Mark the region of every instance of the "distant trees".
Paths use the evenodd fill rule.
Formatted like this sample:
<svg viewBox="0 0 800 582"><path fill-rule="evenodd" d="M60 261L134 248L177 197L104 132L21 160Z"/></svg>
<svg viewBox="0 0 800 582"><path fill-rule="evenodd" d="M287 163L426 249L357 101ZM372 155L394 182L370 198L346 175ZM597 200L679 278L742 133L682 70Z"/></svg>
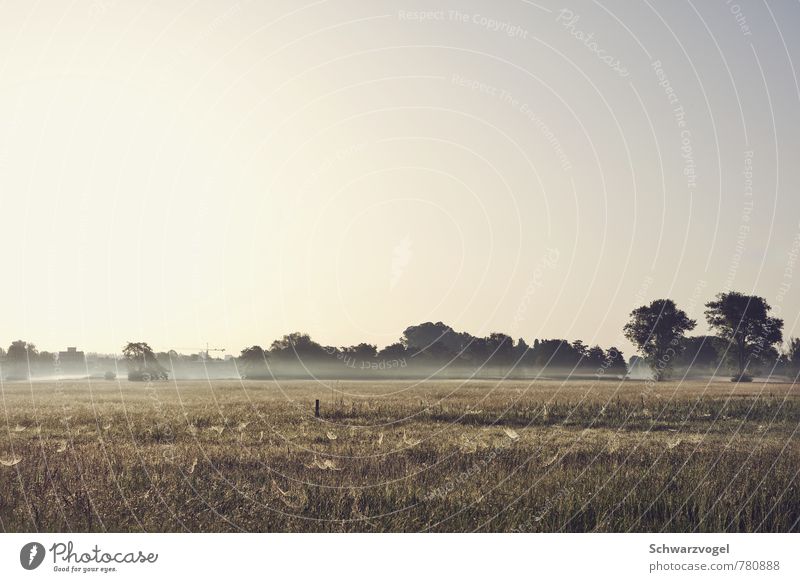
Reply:
<svg viewBox="0 0 800 582"><path fill-rule="evenodd" d="M268 362L269 355L262 347L258 345L253 346L242 349L237 360L241 376L248 378L265 378L270 377Z"/></svg>
<svg viewBox="0 0 800 582"><path fill-rule="evenodd" d="M236 359L241 374L246 377L272 376L347 376L353 374L352 370L388 371L387 374L466 375L499 377L510 374L525 374L535 367L548 370L554 374L581 374L623 376L628 372L623 354L615 347L605 350L598 346L586 347L579 340L572 345L566 340L534 340L531 346L522 338L516 341L509 335L499 332L493 332L484 337L477 337L465 332L458 332L442 322L426 322L406 328L398 342L394 342L379 350L376 345L364 342L349 346L337 347L323 346L303 332L290 333L273 342L268 350L255 345L244 349ZM269 371L265 365L269 361Z"/></svg>
<svg viewBox="0 0 800 582"><path fill-rule="evenodd" d="M689 318L684 311L678 309L674 301L667 299L658 299L653 301L648 305L642 306L631 312L630 320L624 327L624 333L627 339L633 343L646 358L652 370L656 381L660 381L667 377L676 357L680 354L682 347L682 341L686 332L692 330L696 325L696 321Z"/></svg>
<svg viewBox="0 0 800 582"><path fill-rule="evenodd" d="M688 373L698 374L702 373L707 374L713 374L719 369L722 364L722 355L724 348L720 346L721 340L714 336L702 336L685 337L681 341L681 352L675 360L675 366L686 369Z"/></svg>
<svg viewBox="0 0 800 582"><path fill-rule="evenodd" d="M709 326L718 333L721 338L728 341L733 348L737 367L737 373L732 380L748 381L752 378L747 372L748 366L762 361L769 355L775 356L774 345L782 341L783 320L769 315L771 308L764 298L732 291L718 294L715 299L707 303L705 314Z"/></svg>
<svg viewBox="0 0 800 582"><path fill-rule="evenodd" d="M38 355L38 351L36 347L33 343L29 343L23 340L16 340L8 347L6 358L8 362L27 362Z"/></svg>
<svg viewBox="0 0 800 582"><path fill-rule="evenodd" d="M787 343L787 349L784 357L787 370L791 376L797 377L800 373L800 338L791 337Z"/></svg>
<svg viewBox="0 0 800 582"><path fill-rule="evenodd" d="M706 304L705 316L714 335L686 336L697 324L670 299L658 299L633 310L622 331L643 357L632 356L628 365L622 352L614 345L608 349L579 340L535 338L530 342L497 331L481 337L457 331L443 322L425 322L407 327L397 341L379 349L376 345L365 342L339 347L321 345L307 333L296 331L273 341L268 349L258 345L245 347L233 361L210 359L207 352L183 356L173 350L156 354L146 342L129 342L122 351L131 380L167 379L170 374L208 374L212 363L218 378L236 374L250 378L297 377L352 377L354 370L401 376L452 377L560 376L629 377L664 379L678 366L687 374L715 374L730 354L737 371L734 380L748 380L756 366L769 366L770 374L800 375L800 339L791 337L780 353L776 348L782 340L783 320L770 315L771 308L764 298L735 292L719 294ZM27 379L31 374L53 374L57 354L38 351L34 344L17 339L5 352L0 349L3 376L10 379ZM93 359L92 370L115 368L118 357L113 356L98 364L98 357ZM169 361L169 372L162 364Z"/></svg>
<svg viewBox="0 0 800 582"><path fill-rule="evenodd" d="M469 334L457 333L449 326L441 322L433 323L427 322L414 326L410 326L402 333L401 342L409 351L425 354L429 357L436 357L443 354L456 354L462 351L472 338Z"/></svg>
<svg viewBox="0 0 800 582"><path fill-rule="evenodd" d="M148 381L154 379L168 379L168 371L159 363L157 358L151 347L145 342L129 342L123 347L122 354L128 368L128 379L134 381Z"/></svg>
<svg viewBox="0 0 800 582"><path fill-rule="evenodd" d="M486 349L489 351L487 363L490 362L492 366L501 370L505 370L511 367L514 362L514 342L511 337L503 333L493 332L486 339Z"/></svg>
<svg viewBox="0 0 800 582"><path fill-rule="evenodd" d="M605 365L605 373L613 375L618 375L625 376L628 371L624 356L620 350L615 347L610 347L605 353L604 363Z"/></svg>
<svg viewBox="0 0 800 582"><path fill-rule="evenodd" d="M280 339L273 342L270 349L270 354L279 360L312 361L310 360L324 359L330 352L309 337L307 333L295 332L284 336Z"/></svg>
<svg viewBox="0 0 800 582"><path fill-rule="evenodd" d="M405 360L408 354L405 346L399 342L388 345L377 353L377 358L383 360Z"/></svg>
<svg viewBox="0 0 800 582"><path fill-rule="evenodd" d="M377 347L374 345L366 343L360 343L360 344L348 347L342 348L342 353L356 361L369 361L375 359L377 356Z"/></svg>
<svg viewBox="0 0 800 582"><path fill-rule="evenodd" d="M31 371L37 360L39 354L35 345L22 340L17 340L12 342L5 355L6 369L4 373L7 379L14 380L25 380L30 377Z"/></svg>
<svg viewBox="0 0 800 582"><path fill-rule="evenodd" d="M539 368L564 369L574 368L581 356L580 352L566 340L562 339L541 339L533 350L532 359L534 366Z"/></svg>

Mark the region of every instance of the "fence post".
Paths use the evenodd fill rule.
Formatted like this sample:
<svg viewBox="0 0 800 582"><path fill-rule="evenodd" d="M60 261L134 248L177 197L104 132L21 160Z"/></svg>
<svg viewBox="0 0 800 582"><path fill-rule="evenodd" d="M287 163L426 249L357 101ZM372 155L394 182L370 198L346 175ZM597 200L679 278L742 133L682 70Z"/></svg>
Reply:
<svg viewBox="0 0 800 582"><path fill-rule="evenodd" d="M320 400L318 399L316 399L315 404L315 417L318 418L320 417Z"/></svg>

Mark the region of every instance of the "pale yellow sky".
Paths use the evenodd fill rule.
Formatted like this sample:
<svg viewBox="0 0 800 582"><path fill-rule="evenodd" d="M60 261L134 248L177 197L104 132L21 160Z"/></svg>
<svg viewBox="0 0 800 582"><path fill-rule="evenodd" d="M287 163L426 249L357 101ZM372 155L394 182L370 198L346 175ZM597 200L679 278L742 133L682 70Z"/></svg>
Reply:
<svg viewBox="0 0 800 582"><path fill-rule="evenodd" d="M800 95L792 62L800 62L797 35L792 33L800 7L746 5L744 25L725 3L614 3L444 2L185 2L144 3L118 0L79 0L74 2L0 3L0 186L4 264L0 344L22 337L50 350L74 344L89 351L115 351L127 340L142 339L161 349L218 344L233 351L301 329L326 344L391 343L410 324L439 319L476 335L500 330L525 339L563 337L631 349L620 334L631 308L657 297L670 297L701 321L704 302L727 286L765 296L786 320L786 335L799 333L800 296L794 280L800 243L800 171L797 166Z"/></svg>

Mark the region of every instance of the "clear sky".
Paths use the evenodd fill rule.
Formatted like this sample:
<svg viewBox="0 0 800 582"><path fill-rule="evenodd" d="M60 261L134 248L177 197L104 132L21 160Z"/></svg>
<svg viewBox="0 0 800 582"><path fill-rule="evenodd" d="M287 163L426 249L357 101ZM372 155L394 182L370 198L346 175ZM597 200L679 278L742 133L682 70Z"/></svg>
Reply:
<svg viewBox="0 0 800 582"><path fill-rule="evenodd" d="M786 322L786 334L800 334L800 91L798 87L800 3L794 2L491 2L285 1L255 2L79 0L71 2L13 0L0 4L0 186L4 277L0 293L0 344L22 337L50 351L74 344L88 351L118 351L126 340L148 340L155 348L189 351L209 343L235 351L301 329L325 344L391 343L408 324L441 320L478 336L499 330L524 339L562 337L631 350L620 331L633 307L656 298L670 297L702 323L703 304L720 290L732 288L765 296Z"/></svg>

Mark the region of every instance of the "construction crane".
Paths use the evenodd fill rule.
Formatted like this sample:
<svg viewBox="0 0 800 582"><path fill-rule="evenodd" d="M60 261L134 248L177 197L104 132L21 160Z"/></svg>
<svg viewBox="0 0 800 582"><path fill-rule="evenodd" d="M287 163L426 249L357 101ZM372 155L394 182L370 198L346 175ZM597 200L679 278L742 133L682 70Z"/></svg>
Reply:
<svg viewBox="0 0 800 582"><path fill-rule="evenodd" d="M209 359L209 352L224 352L227 350L224 348L210 348L208 342L206 342L205 348L191 347L177 347L171 349L178 350L199 350L201 356L205 359Z"/></svg>

